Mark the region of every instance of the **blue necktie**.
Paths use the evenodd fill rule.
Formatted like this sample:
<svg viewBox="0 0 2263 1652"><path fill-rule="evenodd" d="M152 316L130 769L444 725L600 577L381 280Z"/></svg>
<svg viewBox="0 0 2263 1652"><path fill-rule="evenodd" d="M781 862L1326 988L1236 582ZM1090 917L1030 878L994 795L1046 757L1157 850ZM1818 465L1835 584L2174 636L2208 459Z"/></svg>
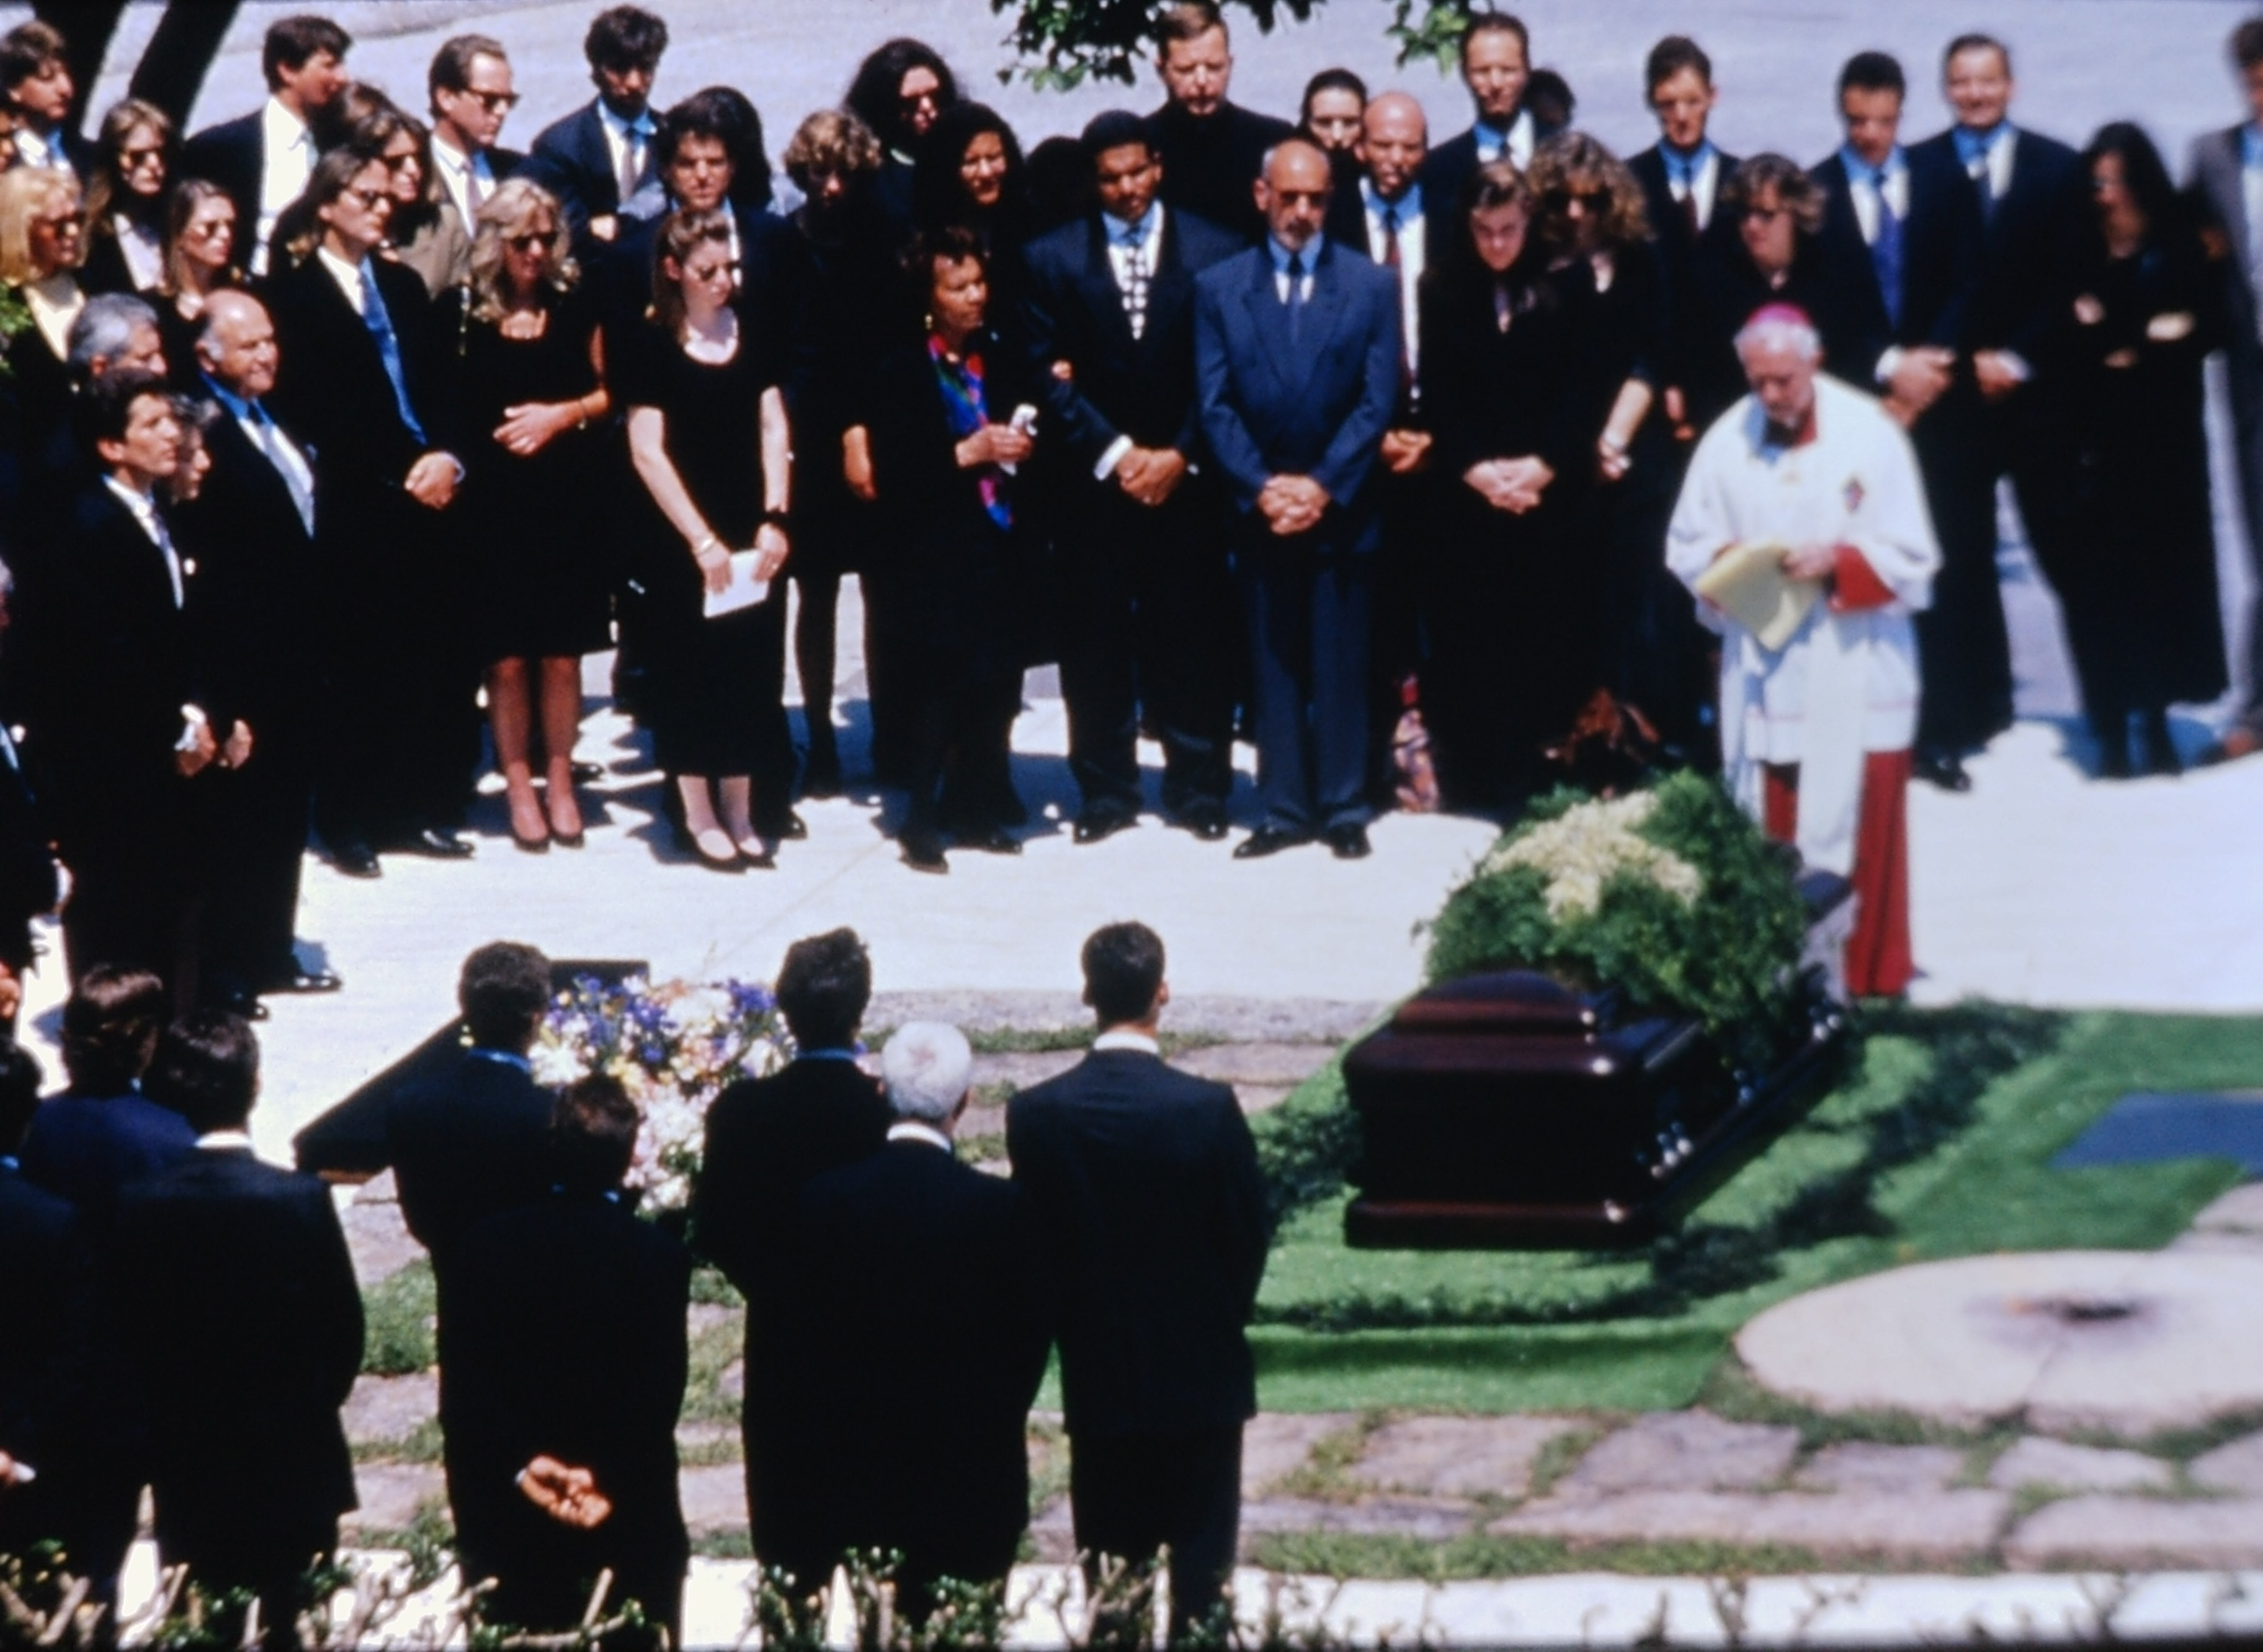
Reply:
<svg viewBox="0 0 2263 1652"><path fill-rule="evenodd" d="M399 344L370 264L365 260L360 267L364 323L377 345L384 367L395 395L398 411L404 426L421 446L427 445L426 434L414 411L408 393Z"/></svg>
<svg viewBox="0 0 2263 1652"><path fill-rule="evenodd" d="M1289 331L1292 344L1298 342L1304 304L1302 285L1305 271L1301 253L1294 253L1287 264L1287 304Z"/></svg>
<svg viewBox="0 0 2263 1652"><path fill-rule="evenodd" d="M1884 170L1881 170L1872 175L1878 210L1876 234L1870 250L1874 269L1890 322L1897 329L1900 326L1903 306L1903 226L1886 195Z"/></svg>

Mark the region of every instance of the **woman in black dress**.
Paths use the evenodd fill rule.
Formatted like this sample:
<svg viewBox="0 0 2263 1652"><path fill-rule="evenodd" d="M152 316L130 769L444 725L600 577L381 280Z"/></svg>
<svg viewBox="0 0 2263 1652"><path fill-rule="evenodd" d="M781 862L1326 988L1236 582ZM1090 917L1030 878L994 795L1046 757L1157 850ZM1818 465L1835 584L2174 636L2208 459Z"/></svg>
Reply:
<svg viewBox="0 0 2263 1652"><path fill-rule="evenodd" d="M1442 491L1435 538L1421 597L1432 656L1422 683L1442 796L1450 807L1506 817L1544 782L1544 746L1565 730L1587 687L1589 621L1596 581L1573 533L1595 466L1595 424L1582 418L1587 380L1579 358L1576 310L1534 235L1537 202L1527 179L1505 160L1479 167L1464 189L1453 244L1423 283L1421 391Z"/></svg>
<svg viewBox="0 0 2263 1652"><path fill-rule="evenodd" d="M1010 728L1018 706L1020 664L1007 617L1013 602L1016 476L1036 449L1016 414L1037 399L1024 364L988 330L987 262L972 231L955 226L920 238L908 262L928 326L875 364L859 422L846 437L850 485L878 503L882 528L870 579L884 645L897 662L905 706L914 722L908 805L899 836L905 863L922 872L945 873L944 832L964 847L1003 853L1020 852L1008 828L1025 816L1010 781Z"/></svg>
<svg viewBox="0 0 2263 1652"><path fill-rule="evenodd" d="M467 554L469 613L487 683L490 723L517 845L530 851L582 845L584 824L573 789L572 764L581 707L580 656L608 645L608 601L602 562L604 525L596 483L603 472L602 426L610 413L595 308L581 299L563 216L554 199L528 179L506 180L480 208L468 283L438 300L440 334L450 342L455 427L464 431L466 475L456 511ZM532 745L539 730L545 787L539 799L533 783Z"/></svg>
<svg viewBox="0 0 2263 1652"><path fill-rule="evenodd" d="M1027 165L1015 134L1001 116L984 104L962 102L951 106L936 120L921 150L912 187L915 223L923 235L956 225L971 231L983 257L990 285L988 328L1009 342L1019 318L1018 259L1005 256L1018 250L1030 232Z"/></svg>
<svg viewBox="0 0 2263 1652"><path fill-rule="evenodd" d="M897 236L907 236L914 229L913 179L917 157L936 120L959 100L956 81L946 62L932 47L915 39L900 37L884 43L863 60L843 99L843 109L857 117L879 141L885 154L874 185L876 200Z"/></svg>
<svg viewBox="0 0 2263 1652"><path fill-rule="evenodd" d="M177 134L172 120L153 103L129 98L111 109L103 120L86 193L88 254L81 279L88 293L155 293L163 277L164 206L177 149Z"/></svg>
<svg viewBox="0 0 2263 1652"><path fill-rule="evenodd" d="M1748 384L1733 341L1754 312L1770 303L1791 304L1810 316L1826 340L1840 334L1827 258L1819 235L1826 206L1824 192L1797 163L1781 155L1765 152L1741 162L1722 186L1719 208L1738 228L1734 243L1703 241L1692 270L1693 292L1677 308L1682 318L1674 378L1685 393L1687 421L1699 436L1748 392Z"/></svg>
<svg viewBox="0 0 2263 1652"><path fill-rule="evenodd" d="M165 210L163 275L152 301L157 311L168 369L176 385L191 393L200 388L194 346L205 326L204 308L212 293L242 286L242 276L235 258L237 228L235 201L221 186L201 178L184 178L170 192Z"/></svg>
<svg viewBox="0 0 2263 1652"><path fill-rule="evenodd" d="M2064 422L2054 449L2068 455L2064 529L2068 556L2058 590L2088 719L2100 747L2100 773L2113 778L2178 772L2165 713L2171 703L2210 701L2225 690L2227 676L2217 591L2204 416L2206 354L2220 342L2216 296L2221 282L2151 140L2136 126L2120 122L2100 130L2082 156L2094 211L2072 260L2056 335L2041 376L2057 387L2046 402ZM2142 759L2132 753L2132 717L2144 749Z"/></svg>
<svg viewBox="0 0 2263 1652"><path fill-rule="evenodd" d="M778 366L765 349L766 330L739 322L728 221L717 212L678 211L663 222L655 241L654 304L646 322L622 331L620 359L608 364L616 401L626 409L631 456L651 504L635 576L645 590L652 632L647 685L640 704L657 760L678 791L684 831L705 865L724 872L774 866L774 845L756 834L753 779L790 786L793 759L781 697L783 629L774 622L783 591L715 619L705 617L705 597L731 591L734 554L754 551L753 577L774 583L787 562L790 440ZM763 800L782 811L784 799Z"/></svg>

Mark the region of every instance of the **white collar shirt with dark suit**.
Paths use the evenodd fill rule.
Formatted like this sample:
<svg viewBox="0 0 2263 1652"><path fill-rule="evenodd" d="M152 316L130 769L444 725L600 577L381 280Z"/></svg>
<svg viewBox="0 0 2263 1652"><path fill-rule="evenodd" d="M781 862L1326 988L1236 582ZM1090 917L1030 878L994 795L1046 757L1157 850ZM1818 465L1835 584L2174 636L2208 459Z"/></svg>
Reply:
<svg viewBox="0 0 2263 1652"><path fill-rule="evenodd" d="M1970 335L1973 349L2006 351L2022 373L2028 372L2056 321L2056 292L2090 206L2076 152L2068 145L2006 121L1984 135L1951 127L1912 147L1912 152L1942 162L1953 161L1966 173L1982 208L1983 228L1978 281L1973 300Z"/></svg>
<svg viewBox="0 0 2263 1652"><path fill-rule="evenodd" d="M656 167L657 122L649 109L629 122L598 98L542 130L515 174L539 184L559 199L570 227L585 253L604 245L584 235L590 220L602 217L654 218L666 210L666 199ZM620 185L632 162L635 164L634 185L625 198Z"/></svg>

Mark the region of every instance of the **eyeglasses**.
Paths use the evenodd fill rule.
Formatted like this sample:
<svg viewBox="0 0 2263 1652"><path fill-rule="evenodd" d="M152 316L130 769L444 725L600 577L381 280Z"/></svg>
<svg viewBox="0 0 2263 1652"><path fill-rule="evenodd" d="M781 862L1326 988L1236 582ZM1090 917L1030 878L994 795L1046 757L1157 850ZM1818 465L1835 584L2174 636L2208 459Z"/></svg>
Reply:
<svg viewBox="0 0 2263 1652"><path fill-rule="evenodd" d="M36 221L40 227L55 232L83 229L87 221L83 211L76 211L64 215L44 218Z"/></svg>
<svg viewBox="0 0 2263 1652"><path fill-rule="evenodd" d="M185 233L199 238L213 239L232 234L235 227L234 221L232 216L217 218L187 226Z"/></svg>
<svg viewBox="0 0 2263 1652"><path fill-rule="evenodd" d="M389 172L397 173L409 167L421 164L421 157L416 149L412 149L396 155L386 155L377 157Z"/></svg>
<svg viewBox="0 0 2263 1652"><path fill-rule="evenodd" d="M515 92L492 92L465 89L464 95L475 100L490 114L506 114L521 101L521 95Z"/></svg>
<svg viewBox="0 0 2263 1652"><path fill-rule="evenodd" d="M1771 221L1787 215L1790 209L1782 206L1747 205L1743 210L1741 216L1746 221Z"/></svg>
<svg viewBox="0 0 2263 1652"><path fill-rule="evenodd" d="M390 200L383 191L358 188L350 188L343 192L343 197L356 202L367 210L375 210Z"/></svg>
<svg viewBox="0 0 2263 1652"><path fill-rule="evenodd" d="M163 147L138 148L119 150L119 160L128 170L153 162L162 162L166 157Z"/></svg>
<svg viewBox="0 0 2263 1652"><path fill-rule="evenodd" d="M530 232L505 238L504 245L513 250L524 252L539 250L547 250L554 242L554 233Z"/></svg>

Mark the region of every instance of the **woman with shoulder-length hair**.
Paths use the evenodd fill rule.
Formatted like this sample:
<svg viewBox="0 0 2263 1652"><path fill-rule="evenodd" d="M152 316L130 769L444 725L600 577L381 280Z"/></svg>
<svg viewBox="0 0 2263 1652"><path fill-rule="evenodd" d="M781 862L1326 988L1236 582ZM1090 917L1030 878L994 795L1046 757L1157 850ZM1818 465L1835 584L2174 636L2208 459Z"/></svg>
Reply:
<svg viewBox="0 0 2263 1652"><path fill-rule="evenodd" d="M1721 185L1718 210L1737 228L1733 240L1703 243L1693 271L1694 289L1680 309L1688 321L1676 367L1689 423L1699 435L1749 391L1733 340L1756 310L1771 304L1787 304L1811 316L1826 339L1838 335L1826 257L1819 236L1825 215L1826 192L1799 163L1778 153L1761 153L1742 161Z"/></svg>
<svg viewBox="0 0 2263 1652"><path fill-rule="evenodd" d="M163 272L163 220L167 192L177 152L177 134L172 119L153 103L129 98L112 108L103 119L98 137L96 160L86 188L88 250L82 282L90 293L120 292L148 293L159 290Z"/></svg>
<svg viewBox="0 0 2263 1652"><path fill-rule="evenodd" d="M877 362L857 422L843 438L850 486L878 504L882 529L870 577L878 637L914 731L907 759L909 798L899 835L904 860L917 871L945 873L944 832L964 847L1003 853L1020 852L1008 828L1024 816L1009 777L1010 727L1019 705L1020 670L1011 627L1016 470L1036 450L1021 410L1036 401L1024 363L989 328L988 258L972 230L952 225L918 237L905 265L923 326Z"/></svg>
<svg viewBox="0 0 2263 1652"><path fill-rule="evenodd" d="M2081 157L2092 207L2064 270L2053 337L2037 372L2059 427L2048 450L2064 455L2064 557L2055 574L2086 715L2099 748L2099 772L2109 778L2175 773L2180 766L2165 714L2171 703L2211 701L2226 688L2227 674L2216 578L2205 414L2204 359L2222 342L2221 276L2211 268L2194 218L2148 135L2133 123L2113 123L2095 134Z"/></svg>
<svg viewBox="0 0 2263 1652"><path fill-rule="evenodd" d="M29 322L7 337L5 349L10 380L7 388L33 446L47 442L69 414L72 387L68 366L68 335L86 300L76 276L83 258L85 216L76 180L67 170L18 166L0 175L0 286L14 294L29 312Z"/></svg>
<svg viewBox="0 0 2263 1652"><path fill-rule="evenodd" d="M728 221L719 212L684 211L663 220L654 243L654 304L644 323L623 330L618 358L609 364L615 398L626 411L632 460L651 503L637 575L645 587L649 624L647 680L639 705L660 765L676 789L684 832L703 864L721 872L774 866L775 845L756 830L754 776L789 785L793 765L781 692L783 627L775 621L784 592L707 618L707 600L733 591L734 554L753 552L752 577L774 586L787 563L791 438L770 329L740 322ZM765 813L784 811L786 801L763 799Z"/></svg>
<svg viewBox="0 0 2263 1652"><path fill-rule="evenodd" d="M596 308L582 298L565 219L555 199L532 182L517 178L503 182L479 209L467 282L436 301L452 375L453 425L465 433L466 478L457 511L469 556L471 627L486 674L489 720L517 846L531 852L582 844L583 822L573 789L573 752L581 715L580 656L608 645L604 517L596 484L604 470L603 425L610 415ZM537 798L531 748L539 735L545 788Z"/></svg>
<svg viewBox="0 0 2263 1652"><path fill-rule="evenodd" d="M1540 200L1526 177L1505 159L1478 167L1463 190L1447 254L1422 281L1421 389L1441 489L1436 533L1419 583L1431 653L1421 679L1442 790L1449 807L1507 817L1544 784L1543 747L1563 732L1584 691L1583 631L1576 611L1592 589L1592 572L1578 564L1589 547L1574 541L1580 496L1592 485L1596 453L1575 305L1539 240Z"/></svg>
<svg viewBox="0 0 2263 1652"><path fill-rule="evenodd" d="M242 285L242 273L238 257L236 212L233 198L219 185L191 177L174 185L168 197L164 214L163 271L154 296L169 369L178 384L192 385L196 378L194 344L204 329L204 306L213 293Z"/></svg>
<svg viewBox="0 0 2263 1652"><path fill-rule="evenodd" d="M877 199L900 234L912 228L913 171L924 141L941 114L959 101L957 82L946 62L932 47L915 39L900 37L884 43L863 60L844 98L843 106L877 136L885 149L880 171L875 181Z"/></svg>

